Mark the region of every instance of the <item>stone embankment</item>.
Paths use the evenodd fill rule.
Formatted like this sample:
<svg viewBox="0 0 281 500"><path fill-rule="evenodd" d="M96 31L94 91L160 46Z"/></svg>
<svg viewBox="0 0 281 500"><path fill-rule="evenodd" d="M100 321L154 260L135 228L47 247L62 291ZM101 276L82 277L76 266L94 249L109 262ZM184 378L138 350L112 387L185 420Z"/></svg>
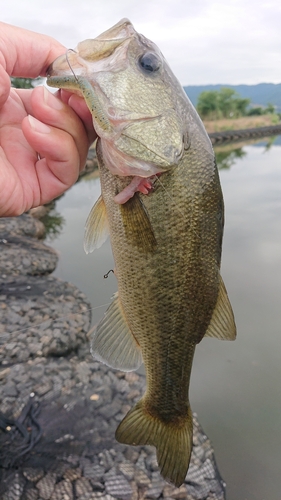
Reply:
<svg viewBox="0 0 281 500"><path fill-rule="evenodd" d="M86 297L74 286L49 275L55 269L58 258L56 252L37 238L44 234L44 226L32 216L25 214L18 218L0 219L0 481L0 500L87 500L92 499L119 500L157 499L224 500L224 485L218 473L211 444L194 415L194 436L191 463L185 482L179 489L166 483L159 474L154 449L150 447L127 447L116 442L114 436L116 426L144 392L145 378L142 374L117 372L94 360L89 352L88 335L91 320L90 305Z"/></svg>
<svg viewBox="0 0 281 500"><path fill-rule="evenodd" d="M213 132L208 134L210 138L213 145L216 145L224 143L238 141L248 139L253 139L272 136L273 135L277 135L281 134L281 124L271 126L255 128L251 128L236 130L228 130L217 132Z"/></svg>

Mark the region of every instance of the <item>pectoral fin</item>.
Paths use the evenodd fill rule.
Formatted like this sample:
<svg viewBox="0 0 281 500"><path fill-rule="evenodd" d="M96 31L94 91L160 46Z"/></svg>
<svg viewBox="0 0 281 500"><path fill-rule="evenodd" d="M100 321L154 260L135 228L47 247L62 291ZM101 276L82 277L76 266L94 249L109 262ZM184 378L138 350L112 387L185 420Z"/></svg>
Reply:
<svg viewBox="0 0 281 500"><path fill-rule="evenodd" d="M131 244L139 249L143 253L148 253L153 252L156 248L157 244L149 218L145 208L138 195L136 194L124 204L120 205L121 215L126 236Z"/></svg>
<svg viewBox="0 0 281 500"><path fill-rule="evenodd" d="M115 294L115 298L107 310L103 318L96 328L91 345L91 352L95 358L113 368L125 371L133 371L140 367L142 363L142 356L140 347L132 333L128 325L122 309L118 294Z"/></svg>
<svg viewBox="0 0 281 500"><path fill-rule="evenodd" d="M220 285L218 297L216 306L210 323L205 336L212 337L223 340L235 340L236 336L236 327L233 313L232 309L223 280L220 277Z"/></svg>
<svg viewBox="0 0 281 500"><path fill-rule="evenodd" d="M109 234L109 229L105 205L103 198L100 196L97 201L94 205L90 212L86 222L84 240L84 249L87 254L92 252L96 249L100 247L106 240Z"/></svg>

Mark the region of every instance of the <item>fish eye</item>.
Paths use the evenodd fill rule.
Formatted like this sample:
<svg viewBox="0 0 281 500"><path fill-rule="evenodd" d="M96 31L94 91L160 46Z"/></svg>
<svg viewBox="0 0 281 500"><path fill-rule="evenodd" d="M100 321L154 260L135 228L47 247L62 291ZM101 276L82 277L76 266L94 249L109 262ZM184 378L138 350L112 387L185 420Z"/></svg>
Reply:
<svg viewBox="0 0 281 500"><path fill-rule="evenodd" d="M139 63L142 68L147 72L156 72L160 67L160 61L158 57L153 53L148 52L148 53L143 54L139 59Z"/></svg>

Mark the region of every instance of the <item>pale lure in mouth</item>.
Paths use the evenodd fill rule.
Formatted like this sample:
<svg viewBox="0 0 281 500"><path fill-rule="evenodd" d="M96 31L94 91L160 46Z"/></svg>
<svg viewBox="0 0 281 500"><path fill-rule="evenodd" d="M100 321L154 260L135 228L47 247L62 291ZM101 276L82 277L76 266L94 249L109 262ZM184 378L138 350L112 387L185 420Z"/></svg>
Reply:
<svg viewBox="0 0 281 500"><path fill-rule="evenodd" d="M130 184L114 197L114 201L119 204L123 204L127 202L129 199L133 197L136 192L140 192L144 194L148 194L152 189L153 185L152 180L152 178L144 178L137 176L135 176L132 180Z"/></svg>
<svg viewBox="0 0 281 500"><path fill-rule="evenodd" d="M123 204L133 197L136 192L140 192L145 195L149 194L153 186L153 180L162 173L164 172L164 169L155 164L138 159L118 150L112 140L101 137L101 146L103 158L107 168L113 175L124 176L131 176L133 177L130 183L119 193L114 197L114 201L118 204Z"/></svg>

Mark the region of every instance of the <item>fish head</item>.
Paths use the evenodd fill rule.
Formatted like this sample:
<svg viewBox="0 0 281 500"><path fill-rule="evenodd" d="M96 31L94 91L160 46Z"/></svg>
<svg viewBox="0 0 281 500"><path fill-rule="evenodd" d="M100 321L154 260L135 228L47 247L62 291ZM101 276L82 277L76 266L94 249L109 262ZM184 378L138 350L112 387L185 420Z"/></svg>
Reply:
<svg viewBox="0 0 281 500"><path fill-rule="evenodd" d="M158 47L153 42L136 32L130 20L124 19L94 39L89 39L79 43L76 50L68 50L67 53L57 58L49 68L47 83L51 86L68 89L83 96L92 114L94 127L101 140L101 146L105 164L114 175L136 175L142 177L147 177L169 170L178 164L189 144L188 122L181 111L181 103L183 91L182 87L173 74Z"/></svg>

